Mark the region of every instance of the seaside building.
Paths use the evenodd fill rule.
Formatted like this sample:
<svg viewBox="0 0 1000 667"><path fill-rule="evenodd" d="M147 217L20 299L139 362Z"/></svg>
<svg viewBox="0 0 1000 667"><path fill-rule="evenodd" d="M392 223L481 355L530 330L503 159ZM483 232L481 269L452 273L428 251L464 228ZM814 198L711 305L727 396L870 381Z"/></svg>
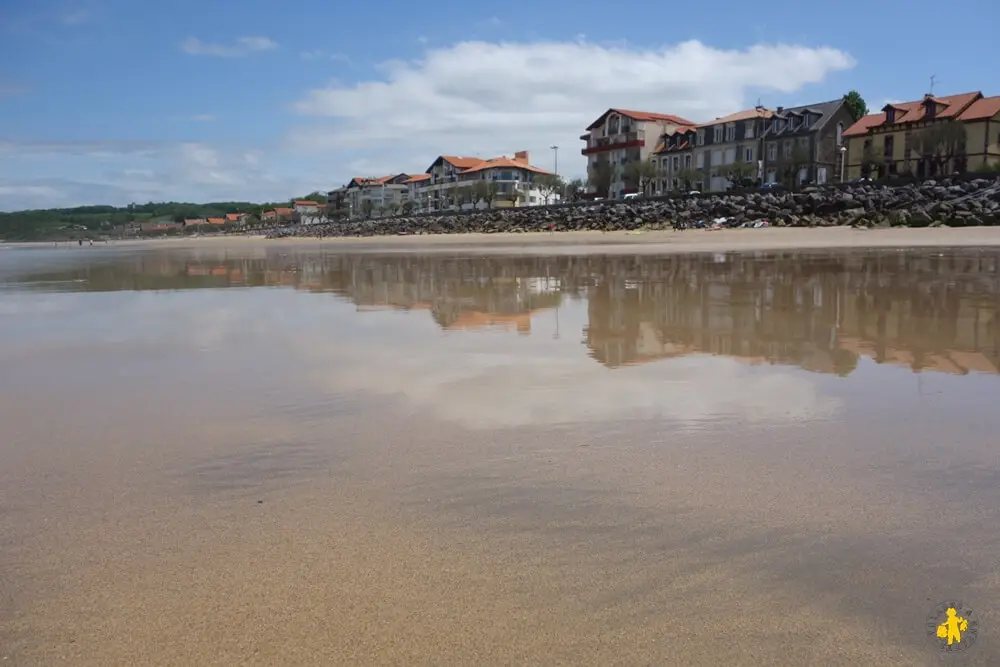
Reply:
<svg viewBox="0 0 1000 667"><path fill-rule="evenodd" d="M657 191L663 193L691 188L700 191L723 191L733 182L759 178L761 171L760 159L764 132L774 112L761 106L728 115L703 124L673 128L664 134L654 150L654 161L658 168Z"/></svg>
<svg viewBox="0 0 1000 667"><path fill-rule="evenodd" d="M778 107L771 116L763 136L763 165L764 182L795 186L809 183L819 185L824 185L840 180L840 172L845 153L840 150L843 145L843 135L854 121L849 108L843 98L788 108Z"/></svg>
<svg viewBox="0 0 1000 667"><path fill-rule="evenodd" d="M550 172L531 165L528 151L518 151L511 157L503 156L487 159L446 155L438 156L423 174L411 176L407 181L413 212L430 212L528 206L555 203L559 200L559 194L546 192L537 179L541 176L551 176Z"/></svg>
<svg viewBox="0 0 1000 667"><path fill-rule="evenodd" d="M761 106L737 112L699 125L673 128L663 135L654 152L658 170L657 191L664 193L690 188L706 192L722 192L736 184L749 181L798 185L805 183L827 184L837 179L837 170L842 159L842 134L853 121L843 99L788 108L779 107L773 110Z"/></svg>
<svg viewBox="0 0 1000 667"><path fill-rule="evenodd" d="M1000 163L1000 96L984 97L979 90L955 95L937 96L928 93L920 100L886 104L879 113L865 116L849 127L844 133L847 144L847 179L870 177L875 178L911 174L918 179L979 170Z"/></svg>
<svg viewBox="0 0 1000 667"><path fill-rule="evenodd" d="M587 166L589 178L588 194L593 197L621 198L623 195L639 191L635 185L626 182L626 167L629 163L648 159L664 135L683 127L693 127L695 123L675 115L611 108L589 125L586 131L580 138L586 144L580 153L587 157Z"/></svg>

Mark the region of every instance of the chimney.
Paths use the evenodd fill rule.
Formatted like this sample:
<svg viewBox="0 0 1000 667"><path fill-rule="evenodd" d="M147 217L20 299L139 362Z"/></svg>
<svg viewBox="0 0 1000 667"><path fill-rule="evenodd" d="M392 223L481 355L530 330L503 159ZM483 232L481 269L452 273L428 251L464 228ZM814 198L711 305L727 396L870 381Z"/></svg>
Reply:
<svg viewBox="0 0 1000 667"><path fill-rule="evenodd" d="M784 108L781 106L777 106L776 109L776 113L779 114L783 112Z"/></svg>
<svg viewBox="0 0 1000 667"><path fill-rule="evenodd" d="M529 151L517 151L514 156L514 160L526 164L530 164L529 159Z"/></svg>

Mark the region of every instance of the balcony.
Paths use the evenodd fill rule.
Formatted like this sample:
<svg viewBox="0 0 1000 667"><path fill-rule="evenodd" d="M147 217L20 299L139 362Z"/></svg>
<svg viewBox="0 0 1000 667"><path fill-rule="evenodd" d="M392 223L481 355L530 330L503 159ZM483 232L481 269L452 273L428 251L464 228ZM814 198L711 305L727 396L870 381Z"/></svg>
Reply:
<svg viewBox="0 0 1000 667"><path fill-rule="evenodd" d="M635 131L625 132L610 136L598 138L593 144L581 150L581 155L587 155L619 149L641 147L645 146L645 134L643 130Z"/></svg>

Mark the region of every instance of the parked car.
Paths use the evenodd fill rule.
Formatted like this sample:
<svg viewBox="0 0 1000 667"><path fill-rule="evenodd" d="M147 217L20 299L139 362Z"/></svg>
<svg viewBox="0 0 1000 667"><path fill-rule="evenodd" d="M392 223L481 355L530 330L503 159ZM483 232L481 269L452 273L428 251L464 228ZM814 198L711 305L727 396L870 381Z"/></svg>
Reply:
<svg viewBox="0 0 1000 667"><path fill-rule="evenodd" d="M780 187L778 183L763 183L760 188L763 192L763 190L767 190L774 189Z"/></svg>

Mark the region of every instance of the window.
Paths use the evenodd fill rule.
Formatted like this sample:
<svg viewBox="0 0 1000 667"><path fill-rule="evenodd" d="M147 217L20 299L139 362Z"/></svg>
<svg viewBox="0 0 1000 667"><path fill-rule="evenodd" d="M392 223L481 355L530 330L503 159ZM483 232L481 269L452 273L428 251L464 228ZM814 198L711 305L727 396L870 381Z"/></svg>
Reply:
<svg viewBox="0 0 1000 667"><path fill-rule="evenodd" d="M696 168L701 170L704 166L704 158L705 152L699 152L696 156Z"/></svg>
<svg viewBox="0 0 1000 667"><path fill-rule="evenodd" d="M776 169L768 169L766 176L766 182L772 184L776 183Z"/></svg>
<svg viewBox="0 0 1000 667"><path fill-rule="evenodd" d="M728 165L733 164L736 160L737 148L725 148L724 164Z"/></svg>
<svg viewBox="0 0 1000 667"><path fill-rule="evenodd" d="M811 123L811 119L810 114L804 112L802 120L802 125L803 129L808 129Z"/></svg>
<svg viewBox="0 0 1000 667"><path fill-rule="evenodd" d="M821 185L825 185L828 179L827 174L827 167L817 167L817 176L816 180L817 184Z"/></svg>
<svg viewBox="0 0 1000 667"><path fill-rule="evenodd" d="M684 157L684 166L689 169L691 168L692 158L690 154L689 154Z"/></svg>
<svg viewBox="0 0 1000 667"><path fill-rule="evenodd" d="M843 145L843 135L844 127L843 123L838 123L836 129L836 144L838 147Z"/></svg>
<svg viewBox="0 0 1000 667"><path fill-rule="evenodd" d="M672 167L674 171L675 171L679 169L679 157L675 156L674 156L672 160Z"/></svg>
<svg viewBox="0 0 1000 667"><path fill-rule="evenodd" d="M713 139L715 143L721 143L723 140L723 130L724 130L723 126L715 126L713 129Z"/></svg>
<svg viewBox="0 0 1000 667"><path fill-rule="evenodd" d="M775 118L773 118L771 124L771 131L775 133L779 131L779 119Z"/></svg>
<svg viewBox="0 0 1000 667"><path fill-rule="evenodd" d="M777 148L778 148L776 143L771 143L767 145L767 160L771 161L775 161L777 158Z"/></svg>
<svg viewBox="0 0 1000 667"><path fill-rule="evenodd" d="M744 150L744 161L751 164L754 160L754 149L751 147L745 147Z"/></svg>
<svg viewBox="0 0 1000 667"><path fill-rule="evenodd" d="M725 126L725 141L734 141L736 138L736 128L735 124L731 123Z"/></svg>
<svg viewBox="0 0 1000 667"><path fill-rule="evenodd" d="M886 108L886 123L891 124L895 122L895 109L891 107Z"/></svg>
<svg viewBox="0 0 1000 667"><path fill-rule="evenodd" d="M723 150L717 150L712 153L711 162L711 166L717 166L722 164L723 156Z"/></svg>
<svg viewBox="0 0 1000 667"><path fill-rule="evenodd" d="M705 132L702 128L697 131L697 146L703 146L705 142Z"/></svg>
<svg viewBox="0 0 1000 667"><path fill-rule="evenodd" d="M745 139L754 139L755 126L754 125L755 121L748 121L745 125L745 130L744 135Z"/></svg>
<svg viewBox="0 0 1000 667"><path fill-rule="evenodd" d="M793 142L789 140L784 142L783 143L783 155L786 159L791 156L793 147Z"/></svg>

